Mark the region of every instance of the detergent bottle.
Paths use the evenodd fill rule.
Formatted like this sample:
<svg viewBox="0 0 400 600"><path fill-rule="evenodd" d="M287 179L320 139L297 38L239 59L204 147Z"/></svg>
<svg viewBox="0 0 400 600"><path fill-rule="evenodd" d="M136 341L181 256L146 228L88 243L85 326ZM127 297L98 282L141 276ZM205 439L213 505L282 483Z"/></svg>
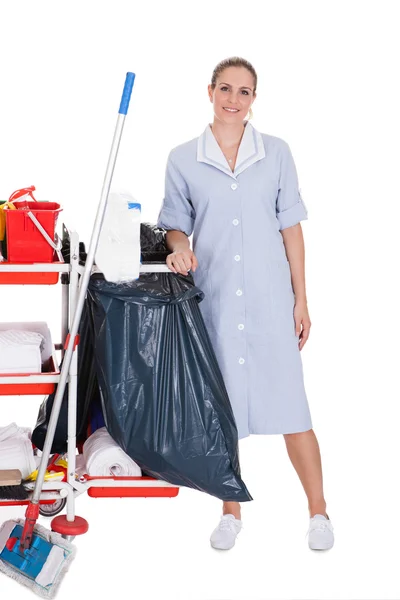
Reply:
<svg viewBox="0 0 400 600"><path fill-rule="evenodd" d="M139 276L141 255L140 238L141 207L128 192L111 192L108 197L106 209L95 257L95 261L98 268L103 274L106 280L115 283L136 280Z"/></svg>

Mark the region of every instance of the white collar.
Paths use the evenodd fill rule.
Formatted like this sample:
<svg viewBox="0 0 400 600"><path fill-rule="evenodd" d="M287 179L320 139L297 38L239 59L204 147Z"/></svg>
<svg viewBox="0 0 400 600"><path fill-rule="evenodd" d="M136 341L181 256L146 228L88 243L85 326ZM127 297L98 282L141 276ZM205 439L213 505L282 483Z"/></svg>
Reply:
<svg viewBox="0 0 400 600"><path fill-rule="evenodd" d="M198 139L197 152L197 161L206 163L215 167L235 179L241 173L247 168L265 157L265 150L261 134L247 121L243 135L240 143L234 171L232 171L221 149L218 144L209 123L205 130Z"/></svg>

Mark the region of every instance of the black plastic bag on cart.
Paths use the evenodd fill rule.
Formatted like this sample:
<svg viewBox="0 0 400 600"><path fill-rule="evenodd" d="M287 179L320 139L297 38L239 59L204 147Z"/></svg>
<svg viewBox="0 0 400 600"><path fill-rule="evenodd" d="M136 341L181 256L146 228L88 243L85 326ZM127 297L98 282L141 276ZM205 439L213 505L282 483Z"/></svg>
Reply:
<svg viewBox="0 0 400 600"><path fill-rule="evenodd" d="M87 306L86 304L83 311L79 329L80 341L78 349L77 408L77 419L76 424L77 430L77 442L84 442L87 436L86 434L92 408L101 404L93 353L93 343ZM40 406L36 424L32 432L32 443L42 451L46 436L57 387L51 395L47 396ZM67 452L68 424L68 382L64 394L52 446L51 453L62 453Z"/></svg>
<svg viewBox="0 0 400 600"><path fill-rule="evenodd" d="M125 452L149 475L176 485L187 486L207 493L226 501L245 501L253 500L240 476L238 449L238 434L231 405L215 355L198 306L205 294L194 285L191 275L186 276L170 273L143 273L137 281L121 284L108 283L100 273L91 277L88 294L94 337L94 352L106 426L110 434Z"/></svg>
<svg viewBox="0 0 400 600"><path fill-rule="evenodd" d="M83 309L79 328L80 342L78 350L77 417L77 442L84 442L87 437L87 428L93 433L95 429L104 425L101 410L101 404L93 353L92 333L89 327L86 302ZM151 262L164 262L168 253L165 241L166 231L147 223L141 223L141 255L142 261ZM36 424L32 433L32 441L37 448L43 450L46 435L57 388L57 385L55 391L44 399L40 407ZM62 453L67 452L68 425L68 383L64 393L52 446L51 453ZM66 236L62 241L62 247L61 251L65 262L70 263L70 240ZM84 267L87 257L86 248L84 242L79 242L79 264ZM62 274L63 283L68 283L69 274Z"/></svg>

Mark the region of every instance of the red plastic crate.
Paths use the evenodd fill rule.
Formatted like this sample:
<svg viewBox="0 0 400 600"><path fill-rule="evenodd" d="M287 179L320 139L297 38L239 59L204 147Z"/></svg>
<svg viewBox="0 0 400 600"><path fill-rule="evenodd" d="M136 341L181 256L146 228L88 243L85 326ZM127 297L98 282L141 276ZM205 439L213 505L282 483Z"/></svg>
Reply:
<svg viewBox="0 0 400 600"><path fill-rule="evenodd" d="M8 261L15 263L36 262L42 262L47 263L53 261L54 250L27 214L27 210L22 209L26 207L30 210L40 223L52 240L54 240L57 221L59 213L62 210L59 204L52 202L27 202L13 202L17 210L6 210L7 256Z"/></svg>
<svg viewBox="0 0 400 600"><path fill-rule="evenodd" d="M90 497L170 497L176 497L179 492L179 487L108 487L92 487L94 488L89 488L87 492ZM147 481L154 481L154 478L150 477L98 477L85 475L87 480L100 479L120 481L125 480L136 481L134 480Z"/></svg>

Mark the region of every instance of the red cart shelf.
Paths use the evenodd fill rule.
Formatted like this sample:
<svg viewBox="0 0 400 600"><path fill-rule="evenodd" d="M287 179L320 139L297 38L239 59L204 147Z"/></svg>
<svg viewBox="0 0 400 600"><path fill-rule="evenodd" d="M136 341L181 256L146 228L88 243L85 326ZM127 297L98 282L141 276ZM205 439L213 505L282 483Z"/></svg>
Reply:
<svg viewBox="0 0 400 600"><path fill-rule="evenodd" d="M53 355L49 360L46 372L31 374L0 374L0 396L7 395L48 395L54 392L56 383L59 381L60 371L57 365Z"/></svg>
<svg viewBox="0 0 400 600"><path fill-rule="evenodd" d="M28 500L1 500L0 498L0 506L21 506L28 505L30 501ZM40 498L39 503L39 505L46 504L44 505L49 505L54 504L56 500L50 499L45 499L41 500Z"/></svg>
<svg viewBox="0 0 400 600"><path fill-rule="evenodd" d="M89 487L87 491L88 495L92 497L175 497L179 494L179 487L165 486L167 487L144 487ZM101 477L85 475L85 479L89 481L102 479L110 481L111 480L116 481L155 481L155 479L151 477Z"/></svg>
<svg viewBox="0 0 400 600"><path fill-rule="evenodd" d="M7 285L53 285L58 283L60 272L69 272L70 269L68 264L55 260L51 263L11 263L7 261L0 262L0 284Z"/></svg>

